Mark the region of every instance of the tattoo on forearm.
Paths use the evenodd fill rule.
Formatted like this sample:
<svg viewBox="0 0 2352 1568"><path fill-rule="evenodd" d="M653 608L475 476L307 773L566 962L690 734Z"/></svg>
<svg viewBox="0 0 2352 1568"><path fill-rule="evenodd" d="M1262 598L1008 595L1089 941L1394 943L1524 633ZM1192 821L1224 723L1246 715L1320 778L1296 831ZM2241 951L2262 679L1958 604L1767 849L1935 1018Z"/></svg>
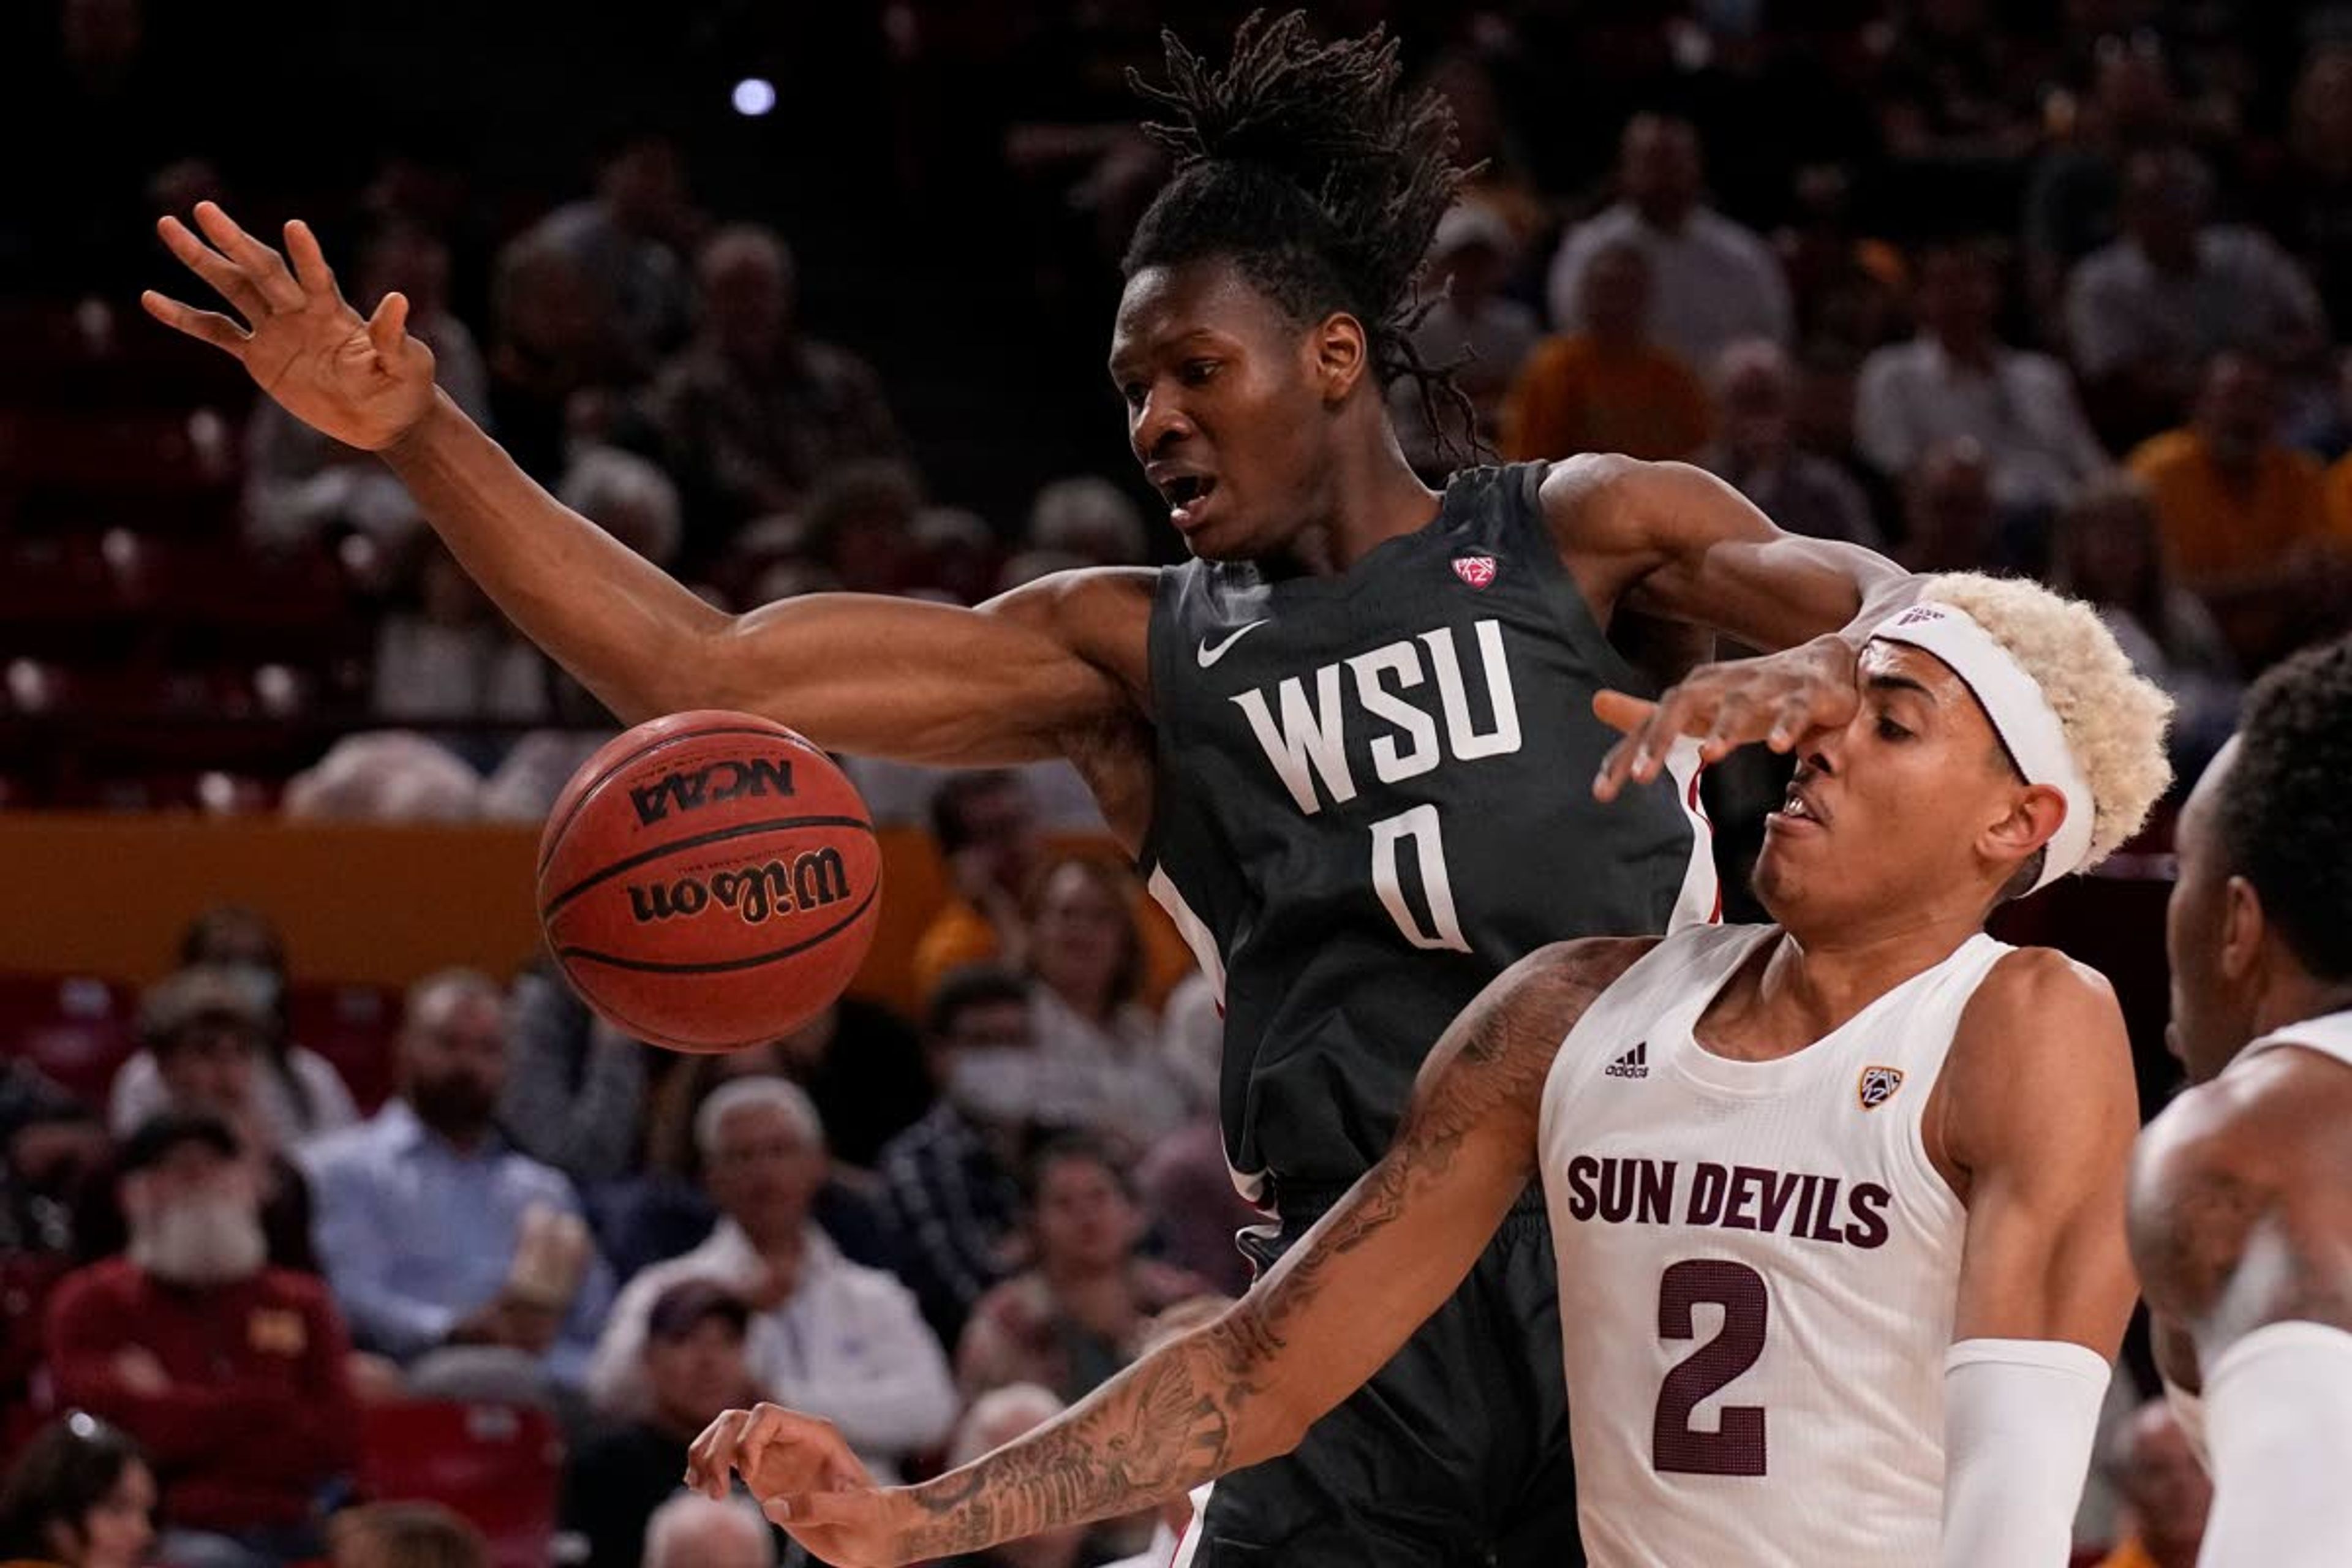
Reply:
<svg viewBox="0 0 2352 1568"><path fill-rule="evenodd" d="M1433 1055L1391 1149L1326 1222L1329 1228L1217 1322L1147 1357L1061 1421L908 1495L926 1521L902 1533L895 1544L908 1557L950 1554L1150 1506L1249 1460L1267 1428L1266 1393L1300 1319L1323 1292L1329 1269L1405 1214L1418 1191L1445 1175L1471 1133L1507 1115L1534 1120L1542 1086L1560 1041L1591 1001L1647 947L1647 943L1582 944L1527 963L1510 984L1492 986L1454 1025ZM1530 1126L1528 1173L1535 1170Z"/></svg>

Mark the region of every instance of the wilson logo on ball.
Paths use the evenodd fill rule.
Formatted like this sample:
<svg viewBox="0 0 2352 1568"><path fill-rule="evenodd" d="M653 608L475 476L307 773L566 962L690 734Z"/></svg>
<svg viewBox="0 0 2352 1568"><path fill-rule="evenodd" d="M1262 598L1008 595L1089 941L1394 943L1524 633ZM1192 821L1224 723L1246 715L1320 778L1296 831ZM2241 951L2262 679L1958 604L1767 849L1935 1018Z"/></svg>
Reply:
<svg viewBox="0 0 2352 1568"><path fill-rule="evenodd" d="M796 855L789 866L780 859L703 877L687 876L666 881L626 886L633 917L639 925L697 915L715 907L733 911L744 923L756 925L793 910L819 909L845 900L850 895L849 878L840 852L830 848Z"/></svg>
<svg viewBox="0 0 2352 1568"><path fill-rule="evenodd" d="M671 774L651 784L629 789L629 796L640 825L650 826L666 819L673 810L682 815L709 805L748 797L789 796L795 794L790 760L730 759L709 764L692 772Z"/></svg>

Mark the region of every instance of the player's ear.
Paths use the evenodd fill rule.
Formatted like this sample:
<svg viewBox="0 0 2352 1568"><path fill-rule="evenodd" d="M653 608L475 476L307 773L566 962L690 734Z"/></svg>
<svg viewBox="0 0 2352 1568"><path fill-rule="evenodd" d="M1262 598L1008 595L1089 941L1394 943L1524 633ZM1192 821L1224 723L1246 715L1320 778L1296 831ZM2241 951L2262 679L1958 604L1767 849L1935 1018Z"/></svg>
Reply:
<svg viewBox="0 0 2352 1568"><path fill-rule="evenodd" d="M2063 824L2067 806L2063 795L2053 785L2029 784L2006 815L1986 830L1986 847L1994 858L2021 862L2051 841Z"/></svg>
<svg viewBox="0 0 2352 1568"><path fill-rule="evenodd" d="M2221 973L2232 982L2244 979L2257 966L2268 932L2268 922L2258 892L2244 877L2231 876L2224 889L2219 957Z"/></svg>
<svg viewBox="0 0 2352 1568"><path fill-rule="evenodd" d="M1362 323L1353 315L1343 311L1331 314L1314 329L1310 338L1314 373L1326 405L1341 403L1371 367L1369 340Z"/></svg>

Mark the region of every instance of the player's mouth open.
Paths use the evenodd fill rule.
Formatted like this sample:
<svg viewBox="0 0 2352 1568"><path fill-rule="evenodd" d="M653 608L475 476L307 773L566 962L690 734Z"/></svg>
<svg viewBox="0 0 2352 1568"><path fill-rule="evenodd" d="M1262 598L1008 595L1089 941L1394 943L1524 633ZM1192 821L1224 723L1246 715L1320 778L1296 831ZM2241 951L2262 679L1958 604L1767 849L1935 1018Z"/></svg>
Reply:
<svg viewBox="0 0 2352 1568"><path fill-rule="evenodd" d="M1792 784L1786 795L1782 807L1773 815L1777 821L1789 824L1801 823L1818 826L1826 826L1830 816L1799 786Z"/></svg>
<svg viewBox="0 0 2352 1568"><path fill-rule="evenodd" d="M1171 519L1180 529L1188 529L1197 521L1202 505L1217 488L1217 480L1210 476L1185 474L1171 476L1160 482L1159 489L1170 503Z"/></svg>

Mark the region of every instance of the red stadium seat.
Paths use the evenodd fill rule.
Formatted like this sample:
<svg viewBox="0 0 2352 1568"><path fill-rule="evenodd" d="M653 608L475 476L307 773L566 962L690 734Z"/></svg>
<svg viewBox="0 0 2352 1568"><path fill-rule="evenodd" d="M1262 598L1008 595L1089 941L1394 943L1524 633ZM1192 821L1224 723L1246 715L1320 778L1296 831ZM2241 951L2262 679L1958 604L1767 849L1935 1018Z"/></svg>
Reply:
<svg viewBox="0 0 2352 1568"><path fill-rule="evenodd" d="M371 1500L429 1500L441 1503L474 1523L488 1538L496 1568L542 1568L551 1560L563 1449L554 1421L547 1413L530 1408L440 1402L414 1402L368 1406L364 1411L360 1486Z"/></svg>
<svg viewBox="0 0 2352 1568"><path fill-rule="evenodd" d="M394 1045L400 1012L398 993L387 989L360 985L328 985L296 983L289 991L289 1033L294 1042L329 1060L338 1070L363 1113L372 1114L390 1094Z"/></svg>
<svg viewBox="0 0 2352 1568"><path fill-rule="evenodd" d="M115 1071L135 1048L132 998L129 989L96 977L19 976L0 976L0 1049L26 1058L95 1107L101 1107Z"/></svg>

